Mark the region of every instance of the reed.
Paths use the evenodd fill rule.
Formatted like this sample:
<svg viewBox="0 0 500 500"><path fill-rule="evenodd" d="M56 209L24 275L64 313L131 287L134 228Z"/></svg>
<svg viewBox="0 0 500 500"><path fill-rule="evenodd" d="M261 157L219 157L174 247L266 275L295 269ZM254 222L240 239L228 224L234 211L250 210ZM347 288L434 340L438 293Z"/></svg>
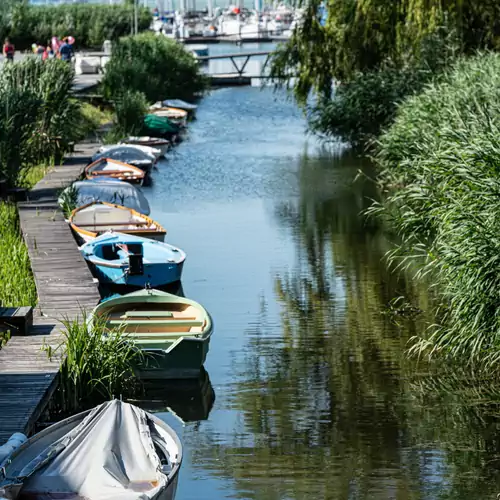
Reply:
<svg viewBox="0 0 500 500"><path fill-rule="evenodd" d="M410 263L416 257L423 257L425 262L417 275L431 275L441 296L442 304L437 322L423 338L415 339L410 352L419 355L444 355L488 367L494 366L500 360L500 313L498 307L498 295L500 288L500 221L498 205L500 197L500 54L485 53L470 59L460 60L441 83L429 85L421 95L411 98L400 107L395 123L381 139L378 161L382 168L380 180L387 193L386 202L371 209L389 218L401 235L402 242L391 255L403 265Z"/></svg>
<svg viewBox="0 0 500 500"><path fill-rule="evenodd" d="M114 143L120 140L124 137L131 136L140 135L144 127L143 123L144 117L147 112L148 107L146 99L142 92L131 90L125 90L115 98L113 102L115 113L115 117L112 128L105 138L106 143Z"/></svg>
<svg viewBox="0 0 500 500"><path fill-rule="evenodd" d="M109 331L105 328L107 320L95 317L90 323L88 316L82 311L81 315L75 319L63 321L64 328L62 341L54 348L48 344L44 345L44 349L50 359L63 360L60 370L60 382L57 399L60 410L64 412L75 411L94 405L97 400L108 399L123 394L132 386L134 379L132 366L142 358L142 352L133 345L119 328Z"/></svg>
<svg viewBox="0 0 500 500"><path fill-rule="evenodd" d="M27 248L20 233L18 216L16 207L13 203L0 202L0 304L7 307L20 306L35 306L37 301L37 293L33 275L31 269Z"/></svg>

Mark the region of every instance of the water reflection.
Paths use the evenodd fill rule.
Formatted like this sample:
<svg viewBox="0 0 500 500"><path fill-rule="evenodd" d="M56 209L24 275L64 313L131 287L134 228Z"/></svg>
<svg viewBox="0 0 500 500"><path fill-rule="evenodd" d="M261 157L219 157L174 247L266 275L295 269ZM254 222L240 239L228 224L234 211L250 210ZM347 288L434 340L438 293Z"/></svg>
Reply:
<svg viewBox="0 0 500 500"><path fill-rule="evenodd" d="M215 393L208 374L204 368L202 368L199 379L186 380L144 381L142 389L142 394L133 399L128 400L130 403L135 404L147 411L154 412L165 412L169 411L173 413L184 422L193 422L207 419L213 406L215 399Z"/></svg>
<svg viewBox="0 0 500 500"><path fill-rule="evenodd" d="M491 481L475 491L488 496L495 491L494 479L480 463L489 447L497 450L496 439L484 439L480 445L469 437L472 429L481 433L474 418L452 418L463 413L458 400L449 401L446 387L435 392L430 403L426 384L435 384L439 376L429 374L427 367L409 360L403 354L409 337L421 331L432 319L432 308L425 287L420 287L409 277L391 272L383 258L391 246L378 222L359 215L377 194L372 183L362 179L352 184L359 168L370 177L372 168L351 156L317 159L302 158L299 169L300 197L278 202L273 209L276 219L295 241L297 258L295 267L275 272L275 297L281 307L281 328L269 325L265 306L248 330L244 362L232 392L232 405L243 417L222 444L218 435L207 430L193 454L193 464L235 481L231 498L266 499L378 499L489 498L472 495L482 479ZM390 301L400 296L424 312L417 318L402 318L397 323L385 312ZM471 485L469 473L476 478Z"/></svg>

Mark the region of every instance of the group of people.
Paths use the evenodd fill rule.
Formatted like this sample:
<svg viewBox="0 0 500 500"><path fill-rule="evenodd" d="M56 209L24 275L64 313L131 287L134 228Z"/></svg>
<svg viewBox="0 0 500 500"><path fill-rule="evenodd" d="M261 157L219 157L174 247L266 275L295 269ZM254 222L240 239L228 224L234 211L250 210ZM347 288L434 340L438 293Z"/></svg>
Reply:
<svg viewBox="0 0 500 500"><path fill-rule="evenodd" d="M33 53L38 57L44 60L55 58L58 58L64 61L70 62L74 56L73 45L75 40L72 36L65 37L60 40L55 35L52 39L48 41L46 45L35 43L32 46ZM15 47L7 37L4 42L2 53L7 61L14 61Z"/></svg>

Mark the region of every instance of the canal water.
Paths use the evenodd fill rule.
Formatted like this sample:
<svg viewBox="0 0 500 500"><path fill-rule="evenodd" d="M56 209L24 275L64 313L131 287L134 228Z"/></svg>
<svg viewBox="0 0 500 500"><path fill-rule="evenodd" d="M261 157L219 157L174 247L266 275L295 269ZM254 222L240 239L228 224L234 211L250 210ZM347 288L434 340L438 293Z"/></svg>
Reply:
<svg viewBox="0 0 500 500"><path fill-rule="evenodd" d="M434 370L406 358L405 348L410 337L421 334L432 319L432 301L425 288L406 276L390 270L384 257L395 237L378 221L364 217L363 211L377 195L371 166L337 145L324 148L306 133L306 122L296 106L281 93L246 87L216 90L202 100L185 142L176 147L153 175L153 185L144 189L152 206L152 215L168 229L167 241L184 249L188 254L182 282L184 294L204 304L214 317L216 327L205 367L207 372L195 383L160 388L142 406L153 411L178 431L185 450L176 500L250 499L254 500L317 499L494 499L500 490L497 408L488 403L499 394L457 370Z"/></svg>

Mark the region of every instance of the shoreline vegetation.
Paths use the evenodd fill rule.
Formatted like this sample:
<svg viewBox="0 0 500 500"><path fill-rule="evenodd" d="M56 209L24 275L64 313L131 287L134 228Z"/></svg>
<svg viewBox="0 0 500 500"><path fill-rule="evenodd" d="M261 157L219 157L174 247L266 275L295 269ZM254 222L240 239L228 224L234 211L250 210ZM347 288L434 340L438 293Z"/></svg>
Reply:
<svg viewBox="0 0 500 500"><path fill-rule="evenodd" d="M496 20L500 15L500 5L485 1L381 2L339 0L323 9L318 0L308 0L304 21L286 44L279 48L272 61L271 74L281 86L290 87L289 74L297 74L292 90L296 100L306 112L311 130L327 140L341 138L360 153L372 156L378 168L377 182L383 199L371 207L366 215L382 217L399 238L388 257L398 266L417 267L416 278L430 282L439 299L435 321L420 338L413 338L408 351L411 355L443 358L482 370L491 370L500 357L498 298L500 287L500 263L498 201L500 192L500 53L500 29Z"/></svg>
<svg viewBox="0 0 500 500"><path fill-rule="evenodd" d="M62 37L70 35L76 39L76 47L89 49L93 47L100 50L105 40L115 41L124 36L128 35L133 31L134 21L134 13L133 4L127 3L122 5L88 4L73 4L38 6L31 5L24 1L13 1L0 7L0 37L2 41L8 37L17 50L29 50L34 42L44 44L54 36ZM145 31L150 27L152 20L152 13L141 5L138 9L138 31Z"/></svg>

